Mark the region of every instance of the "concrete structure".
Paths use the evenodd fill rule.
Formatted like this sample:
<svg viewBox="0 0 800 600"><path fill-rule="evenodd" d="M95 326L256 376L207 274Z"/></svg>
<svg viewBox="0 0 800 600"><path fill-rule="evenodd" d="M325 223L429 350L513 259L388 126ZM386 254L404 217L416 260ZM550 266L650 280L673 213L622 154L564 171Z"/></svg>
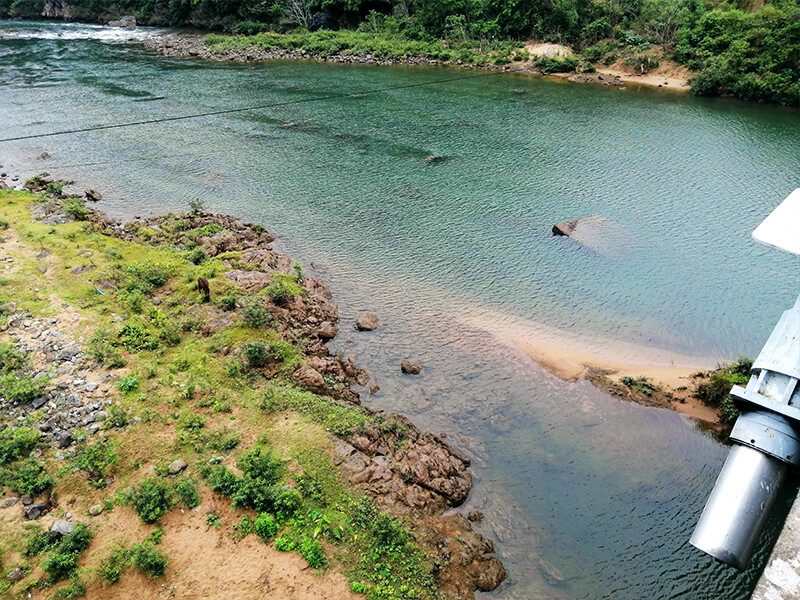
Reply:
<svg viewBox="0 0 800 600"><path fill-rule="evenodd" d="M752 595L750 600L795 600L800 598L800 497L794 503L787 518L782 532L774 548L762 575Z"/></svg>

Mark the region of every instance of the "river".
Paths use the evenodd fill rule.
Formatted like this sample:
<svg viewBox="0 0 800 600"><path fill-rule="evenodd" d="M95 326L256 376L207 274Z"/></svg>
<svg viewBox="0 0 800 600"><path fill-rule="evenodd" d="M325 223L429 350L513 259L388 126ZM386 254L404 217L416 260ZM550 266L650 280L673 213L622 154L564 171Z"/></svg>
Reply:
<svg viewBox="0 0 800 600"><path fill-rule="evenodd" d="M728 450L684 416L615 400L584 381L567 383L547 373L497 336L545 331L580 340L697 357L697 362L756 355L778 318L799 293L796 259L754 244L748 234L800 181L800 115L793 110L628 86L625 90L575 84L528 75L506 74L223 115L0 144L0 170L26 177L42 170L103 191L100 207L118 218L187 209L189 199L200 198L209 209L262 223L279 235L278 247L302 261L308 273L328 280L343 314L343 328L334 346L370 370L382 389L364 403L405 413L422 428L439 432L472 459L476 485L465 509L482 509L487 519L476 528L494 540L511 577L491 598L637 599L746 599L765 561L774 523L746 573L732 571L693 549L687 541ZM48 23L0 22L0 138L267 104L448 79L472 72L455 68L353 65L277 61L261 64L227 64L164 57L145 52L140 39L155 32ZM608 252L596 252L550 233L553 223L599 212L613 220L619 232ZM373 333L356 333L350 325L364 309L379 314L385 326ZM419 379L401 375L398 362L405 357L421 361L426 368Z"/></svg>

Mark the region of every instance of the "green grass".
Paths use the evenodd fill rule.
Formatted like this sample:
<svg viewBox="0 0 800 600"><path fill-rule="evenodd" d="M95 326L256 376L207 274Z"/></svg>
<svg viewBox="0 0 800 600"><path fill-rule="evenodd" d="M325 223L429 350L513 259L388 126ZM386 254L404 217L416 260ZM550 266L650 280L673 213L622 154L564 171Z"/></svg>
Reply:
<svg viewBox="0 0 800 600"><path fill-rule="evenodd" d="M49 299L54 293L72 306L94 332L88 345L92 358L110 368L127 365L131 371L118 380L113 404L108 409L109 441L81 441L60 471L53 491L79 497L110 494L99 490L114 480L117 503L131 506L143 524L156 522L177 505L195 508L208 487L229 498L236 509L257 511L257 518L236 516L237 535L253 530L263 540L300 553L312 568L338 568L371 598L436 598L433 576L428 558L412 543L407 523L386 517L344 479L329 457L331 441L324 429L346 437L366 427L403 434L405 423L299 389L287 382L293 369L304 361L304 339L296 331L282 337L268 322L257 329L238 324L202 338L195 327L178 327L182 323L202 323L213 306L202 304L194 286L199 272L208 277L216 298L248 296L225 280L219 256L205 259L199 267L186 260L186 249L176 238L187 231L201 238L194 216L183 216L184 225L143 232L133 243L97 233L95 224L73 222L53 227L32 222L27 208L34 194L0 192L0 203L14 233L33 249L48 248L52 261L64 263L43 278L36 260L20 258L2 291L13 295L19 306L38 315L59 314ZM91 554L92 568L109 585L119 580L130 566L156 578L166 571L167 559L152 539L130 547L115 541ZM48 582L74 578L82 550L66 551L55 537L40 532L27 544L29 559L44 555ZM0 433L0 468L28 461L40 438L34 429L10 427ZM144 466L151 463L162 476L170 460L181 456L204 476L205 484L183 476L174 479L150 475ZM264 292L277 303L304 294L301 268L294 273L273 279L288 294ZM17 375L27 369L27 357L7 345L0 346L0 374ZM96 267L90 275L70 275L77 252L91 250ZM47 452L40 465L29 464L32 484L50 465ZM20 533L0 531L0 544L27 547L12 540ZM117 285L96 294L94 280L109 279ZM277 412L283 412L298 425L282 430ZM63 594L79 593L82 583L75 578ZM123 428L136 414L145 424ZM241 315L235 301L225 301L225 308ZM269 307L268 298L253 297ZM386 530L395 541L387 543ZM102 529L101 518L92 522Z"/></svg>
<svg viewBox="0 0 800 600"><path fill-rule="evenodd" d="M253 35L236 35L208 34L204 41L212 51L220 53L244 49L255 46L269 50L302 50L325 57L337 54L347 54L359 56L371 55L380 58L399 60L412 57L420 57L444 61L460 61L473 64L491 63L504 64L522 56L519 43L511 41L489 41L485 40L451 41L442 40L428 41L413 40L401 35L394 35L387 33L371 33L348 30L334 31L302 32L288 34L260 33Z"/></svg>

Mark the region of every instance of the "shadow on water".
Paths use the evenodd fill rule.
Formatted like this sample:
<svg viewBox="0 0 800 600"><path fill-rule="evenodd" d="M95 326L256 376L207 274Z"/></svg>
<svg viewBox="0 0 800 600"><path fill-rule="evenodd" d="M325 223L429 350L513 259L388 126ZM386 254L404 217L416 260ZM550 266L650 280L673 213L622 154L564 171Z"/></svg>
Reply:
<svg viewBox="0 0 800 600"><path fill-rule="evenodd" d="M405 413L424 429L444 433L472 462L476 488L462 510L481 509L488 517L477 529L495 540L511 580L491 598L653 599L746 599L767 556L766 540L748 571L739 575L690 548L687 541L728 450L682 415L613 400L584 381L560 381L464 318L490 313L510 324L533 321L581 336L594 336L705 356L754 355L782 311L795 300L796 263L749 243L749 232L796 184L796 160L800 153L800 118L788 111L648 92L629 93L512 75L392 91L361 98L289 105L262 111L0 145L0 164L25 176L44 170L103 191L105 210L120 217L185 209L188 198L201 198L210 209L259 222L280 235L279 247L303 262L310 274L329 280L342 313L342 329L332 349L351 355L372 374L382 391L363 403ZM9 136L286 101L442 79L465 73L459 70L276 61L252 66L153 57L138 47L89 39L57 40L47 30L36 39L0 39L0 52L10 57L0 109L0 129ZM609 257L551 236L553 223L600 212L630 233L621 252ZM741 280L749 271L772 273L770 290L741 294ZM351 329L357 314L366 309L380 314L384 327L367 335ZM422 361L424 373L415 379L399 372L403 357ZM164 98L158 102L132 102L138 92ZM423 159L430 154L449 158L431 165ZM36 160L46 150L54 159Z"/></svg>

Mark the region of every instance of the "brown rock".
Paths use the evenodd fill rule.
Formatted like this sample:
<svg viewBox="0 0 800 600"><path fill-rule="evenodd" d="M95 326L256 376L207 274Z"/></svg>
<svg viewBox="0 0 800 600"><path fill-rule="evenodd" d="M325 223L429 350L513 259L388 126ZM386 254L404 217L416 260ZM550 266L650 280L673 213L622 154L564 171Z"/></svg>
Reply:
<svg viewBox="0 0 800 600"><path fill-rule="evenodd" d="M413 361L403 360L401 363L401 369L403 373L407 374L416 375L420 374L422 369L422 365Z"/></svg>
<svg viewBox="0 0 800 600"><path fill-rule="evenodd" d="M92 201L98 201L102 200L103 196L100 192L93 189L85 190L84 194L87 200Z"/></svg>
<svg viewBox="0 0 800 600"><path fill-rule="evenodd" d="M371 331L377 329L381 325L379 318L375 315L371 313L363 313L358 316L355 326L357 330L362 331Z"/></svg>
<svg viewBox="0 0 800 600"><path fill-rule="evenodd" d="M483 511L475 510L469 512L467 516L468 520L475 523L478 523L482 521L484 517Z"/></svg>
<svg viewBox="0 0 800 600"><path fill-rule="evenodd" d="M303 365L295 371L292 377L293 381L302 387L311 391L319 392L323 392L327 391L327 386L323 377L319 372L309 365Z"/></svg>
<svg viewBox="0 0 800 600"><path fill-rule="evenodd" d="M229 271L224 274L226 278L235 284L250 291L257 292L268 286L271 282L272 278L270 274L257 271L236 271Z"/></svg>
<svg viewBox="0 0 800 600"><path fill-rule="evenodd" d="M338 328L334 324L329 321L323 321L319 326L316 331L317 336L322 339L327 340L333 339L338 333Z"/></svg>

